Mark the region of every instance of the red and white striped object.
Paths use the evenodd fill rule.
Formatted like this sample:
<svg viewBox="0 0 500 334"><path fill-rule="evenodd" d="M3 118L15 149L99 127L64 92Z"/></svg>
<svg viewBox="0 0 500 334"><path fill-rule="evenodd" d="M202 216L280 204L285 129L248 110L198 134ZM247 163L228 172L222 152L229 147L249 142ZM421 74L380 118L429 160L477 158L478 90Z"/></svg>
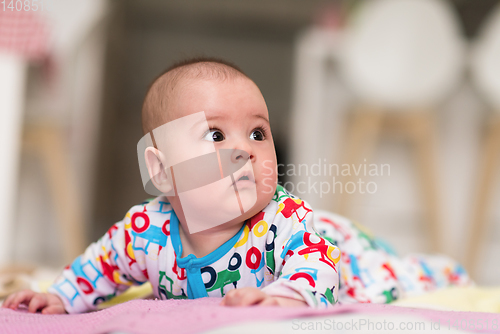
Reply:
<svg viewBox="0 0 500 334"><path fill-rule="evenodd" d="M41 13L33 11L26 11L23 9L19 11L15 9L12 10L8 9L4 10L0 6L0 52L17 54L31 61L39 61L46 58L49 52L49 30L44 17Z"/></svg>

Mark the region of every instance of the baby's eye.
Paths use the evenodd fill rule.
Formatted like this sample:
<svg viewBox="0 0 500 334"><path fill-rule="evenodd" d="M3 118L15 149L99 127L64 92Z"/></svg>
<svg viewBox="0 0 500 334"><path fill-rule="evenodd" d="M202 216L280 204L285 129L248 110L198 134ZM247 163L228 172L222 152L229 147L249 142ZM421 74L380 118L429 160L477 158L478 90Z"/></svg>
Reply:
<svg viewBox="0 0 500 334"><path fill-rule="evenodd" d="M257 129L253 131L250 136L250 139L258 141L263 141L265 137L262 131L263 130Z"/></svg>
<svg viewBox="0 0 500 334"><path fill-rule="evenodd" d="M209 130L211 131L207 132L203 139L208 141L219 142L224 140L225 139L223 134L221 131L217 130L213 129L215 130Z"/></svg>

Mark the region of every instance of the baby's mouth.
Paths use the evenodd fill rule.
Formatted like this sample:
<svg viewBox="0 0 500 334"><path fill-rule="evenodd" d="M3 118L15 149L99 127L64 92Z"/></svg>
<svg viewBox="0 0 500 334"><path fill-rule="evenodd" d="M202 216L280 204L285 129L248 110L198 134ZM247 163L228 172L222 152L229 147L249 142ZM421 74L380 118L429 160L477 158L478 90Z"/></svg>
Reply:
<svg viewBox="0 0 500 334"><path fill-rule="evenodd" d="M249 171L245 171L241 173L236 177L234 179L233 185L237 184L242 186L247 185L253 185L255 184L255 180L253 175L254 174Z"/></svg>

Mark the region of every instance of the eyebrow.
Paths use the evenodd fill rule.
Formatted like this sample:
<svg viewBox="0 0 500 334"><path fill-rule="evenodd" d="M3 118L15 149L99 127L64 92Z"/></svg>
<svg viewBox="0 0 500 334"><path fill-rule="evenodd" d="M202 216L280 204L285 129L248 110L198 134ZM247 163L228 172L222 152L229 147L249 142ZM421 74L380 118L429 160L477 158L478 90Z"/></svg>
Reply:
<svg viewBox="0 0 500 334"><path fill-rule="evenodd" d="M199 125L199 124L203 123L207 123L209 119L205 118L204 118L202 119L201 119L194 123L193 124L190 129L192 130L193 129ZM218 118L218 116L214 116L216 117L211 117L214 118Z"/></svg>
<svg viewBox="0 0 500 334"><path fill-rule="evenodd" d="M268 123L271 123L268 121L270 120L261 115L254 115L252 116L258 118L262 119Z"/></svg>
<svg viewBox="0 0 500 334"><path fill-rule="evenodd" d="M202 122L207 121L207 122L210 121L224 118L223 116L215 115L214 116L208 117L202 120L200 120L194 123L193 126L193 127L197 125ZM269 123L269 119L261 115L257 115L255 114L250 117L257 118L259 118Z"/></svg>
<svg viewBox="0 0 500 334"><path fill-rule="evenodd" d="M196 122L191 126L191 129L193 129L199 125L201 123L219 119L223 118L224 117L217 115L215 115L208 118L203 119ZM255 114L250 117L262 119L263 120L269 124L270 124L270 122L265 116Z"/></svg>

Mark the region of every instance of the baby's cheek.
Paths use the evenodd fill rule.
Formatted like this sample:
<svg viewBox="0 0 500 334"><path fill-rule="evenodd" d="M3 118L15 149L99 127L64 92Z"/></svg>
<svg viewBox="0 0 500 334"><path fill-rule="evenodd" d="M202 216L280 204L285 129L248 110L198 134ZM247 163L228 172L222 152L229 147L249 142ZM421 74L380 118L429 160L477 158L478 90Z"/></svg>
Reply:
<svg viewBox="0 0 500 334"><path fill-rule="evenodd" d="M264 188L263 192L258 194L258 201L262 207L261 206L261 210L265 208L271 201L273 198L276 191L276 185L275 183L272 183L265 185L265 190Z"/></svg>
<svg viewBox="0 0 500 334"><path fill-rule="evenodd" d="M273 197L276 190L277 182L277 177L276 173L269 174L265 170L264 172L260 171L260 176L259 181L257 185L258 196L258 200L265 201L269 202Z"/></svg>

